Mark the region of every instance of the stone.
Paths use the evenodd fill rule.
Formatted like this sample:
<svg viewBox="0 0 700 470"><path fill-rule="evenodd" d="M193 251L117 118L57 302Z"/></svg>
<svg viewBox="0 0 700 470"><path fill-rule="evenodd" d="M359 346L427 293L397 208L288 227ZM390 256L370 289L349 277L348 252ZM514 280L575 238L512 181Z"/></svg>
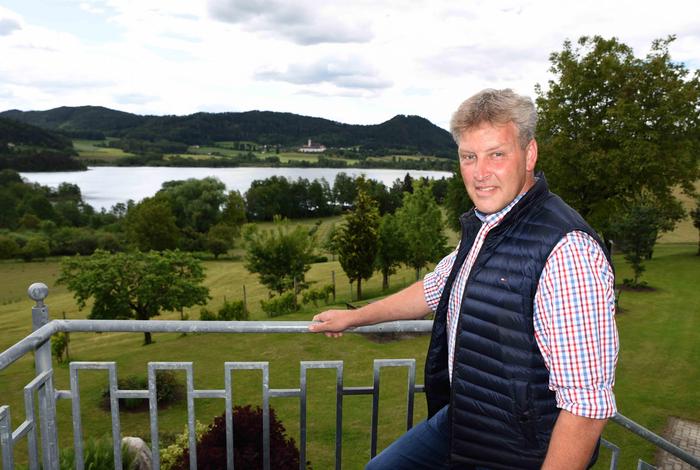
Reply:
<svg viewBox="0 0 700 470"><path fill-rule="evenodd" d="M130 462L124 462L124 468L131 468L135 470L152 470L152 454L148 445L140 437L124 437L122 440L122 447L126 448L127 455L129 456Z"/></svg>

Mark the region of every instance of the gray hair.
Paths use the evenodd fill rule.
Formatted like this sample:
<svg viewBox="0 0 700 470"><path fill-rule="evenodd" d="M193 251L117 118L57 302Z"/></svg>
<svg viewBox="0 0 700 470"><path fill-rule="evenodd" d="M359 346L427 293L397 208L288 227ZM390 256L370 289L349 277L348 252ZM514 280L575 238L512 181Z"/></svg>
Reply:
<svg viewBox="0 0 700 470"><path fill-rule="evenodd" d="M529 142L534 138L537 121L537 113L533 102L529 97L516 94L512 89L484 89L463 102L453 115L450 124L450 130L455 141L459 143L460 134L464 131L478 126L484 123L497 124L506 124L512 121L518 130L519 141L522 148L526 147Z"/></svg>

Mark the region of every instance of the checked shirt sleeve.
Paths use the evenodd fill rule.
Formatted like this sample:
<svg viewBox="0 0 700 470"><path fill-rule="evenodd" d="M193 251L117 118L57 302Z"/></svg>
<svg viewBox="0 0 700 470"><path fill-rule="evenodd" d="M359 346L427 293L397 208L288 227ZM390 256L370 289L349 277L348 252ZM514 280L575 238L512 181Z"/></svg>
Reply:
<svg viewBox="0 0 700 470"><path fill-rule="evenodd" d="M549 387L556 393L557 406L579 416L601 419L613 416L616 411L615 397L612 390L619 346L619 342L615 323L614 284L614 274L600 246L587 234L576 231L566 235L552 251L542 272L535 300L534 324L536 339L550 373Z"/></svg>
<svg viewBox="0 0 700 470"><path fill-rule="evenodd" d="M435 269L424 277L423 284L424 294L426 302L433 312L437 311L438 304L450 273L455 261L458 249L455 250L446 256L436 265Z"/></svg>

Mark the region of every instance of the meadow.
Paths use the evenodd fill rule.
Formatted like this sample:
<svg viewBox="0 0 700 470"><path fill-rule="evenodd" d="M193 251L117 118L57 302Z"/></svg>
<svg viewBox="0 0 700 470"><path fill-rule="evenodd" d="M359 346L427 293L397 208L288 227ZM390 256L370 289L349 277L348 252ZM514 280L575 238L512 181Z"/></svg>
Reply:
<svg viewBox="0 0 700 470"><path fill-rule="evenodd" d="M103 164L113 163L121 158L134 155L117 148L103 146L110 141L108 140L74 140L73 143L75 149L78 153L78 159L91 163L96 162Z"/></svg>
<svg viewBox="0 0 700 470"><path fill-rule="evenodd" d="M669 415L700 422L700 342L696 341L700 325L700 293L697 288L700 260L697 254L697 232L691 225L666 236L684 243L670 243L664 240L658 245L643 277L655 290L646 292L622 291L617 319L621 345L615 389L619 412L659 434L663 432ZM366 386L371 384L373 358L415 358L417 366L417 383L421 383L428 336L379 342L369 337L349 333L337 340L309 334L244 335L176 334L154 334L155 344L142 347L143 335L126 333L71 335L70 360L117 361L119 376L145 375L148 361L193 361L196 389L223 388L223 362L228 361L269 361L272 388L293 388L299 386L299 360L344 360L345 386ZM27 285L38 280L47 283L51 291L47 300L52 318L84 318L89 310L78 311L69 292L55 282L59 269L59 260L32 263L0 262L0 349L4 350L31 330L31 302L26 296ZM333 467L335 371L314 371L310 374L308 458L316 470ZM225 299L240 300L244 284L252 320L266 320L258 303L269 294L243 266L242 250L234 250L229 259L205 262L211 297L209 307L216 309ZM361 468L369 457L371 410L371 396L344 397L343 468ZM405 430L406 369L382 371L379 440L380 450ZM100 396L108 381L104 372L84 372L81 376L82 415L84 427L92 437L109 432L108 413L99 407ZM14 427L22 420L21 388L33 377L33 358L25 357L0 374L0 397L12 406ZM653 463L655 448L611 422L605 429L605 437L623 448L619 468L636 468L637 457ZM336 260L314 264L306 277L318 287L330 282L333 271L336 278L338 307L351 300L349 283ZM237 372L234 381L235 404L260 403L260 372ZM184 401L159 411L160 437L166 445L186 424ZM276 398L270 401L290 434L298 442L298 399ZM123 434L150 437L147 412L121 412ZM223 411L223 400L206 399L196 401L197 419L206 424ZM59 403L61 447L72 445L70 403L62 399ZM310 320L314 313L328 307L308 305L301 312L276 318L280 320ZM414 272L404 268L390 279L393 290L414 281ZM365 298L382 296L380 275L365 284ZM67 365L55 364L57 388L69 388ZM614 257L619 282L632 273L621 256ZM425 401L419 393L416 398L415 421L425 416ZM604 450L598 468L607 468L609 453ZM157 318L178 319L179 312L168 312ZM193 319L198 318L198 307L183 312ZM338 218L324 222L320 231L324 231ZM451 243L456 242L456 234L451 234ZM26 452L20 447L18 459Z"/></svg>

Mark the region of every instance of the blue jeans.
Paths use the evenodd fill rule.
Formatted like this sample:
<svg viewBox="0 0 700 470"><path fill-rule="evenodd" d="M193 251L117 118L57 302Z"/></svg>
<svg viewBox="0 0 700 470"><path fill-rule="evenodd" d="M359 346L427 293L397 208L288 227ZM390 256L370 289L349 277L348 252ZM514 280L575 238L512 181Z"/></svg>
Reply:
<svg viewBox="0 0 700 470"><path fill-rule="evenodd" d="M373 458L366 466L364 470L420 470L447 469L449 447L448 416L448 409L446 405L431 418L422 422L415 426Z"/></svg>

